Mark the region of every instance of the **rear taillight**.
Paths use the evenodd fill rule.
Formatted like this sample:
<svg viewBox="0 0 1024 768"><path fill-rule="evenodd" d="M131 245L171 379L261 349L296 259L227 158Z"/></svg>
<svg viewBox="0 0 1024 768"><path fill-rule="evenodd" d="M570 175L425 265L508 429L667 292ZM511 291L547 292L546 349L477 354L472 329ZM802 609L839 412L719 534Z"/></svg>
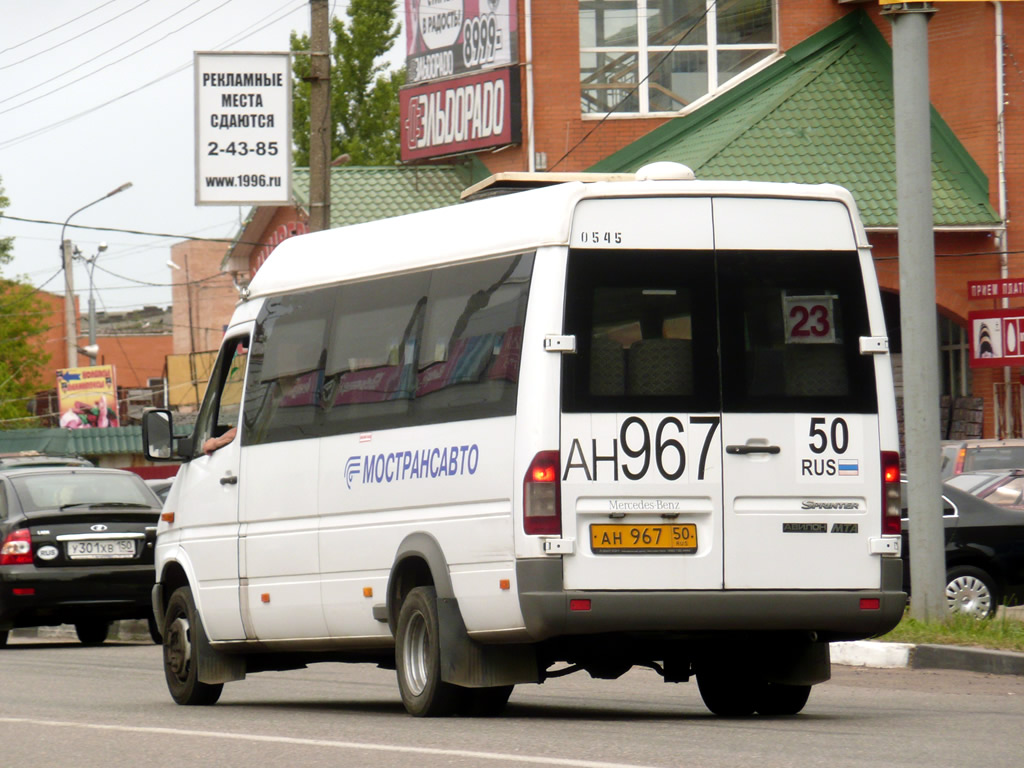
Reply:
<svg viewBox="0 0 1024 768"><path fill-rule="evenodd" d="M963 473L966 452L966 448L961 448L958 452L953 474L959 474Z"/></svg>
<svg viewBox="0 0 1024 768"><path fill-rule="evenodd" d="M14 565L33 564L32 549L30 532L28 529L17 529L8 535L0 548L0 565Z"/></svg>
<svg viewBox="0 0 1024 768"><path fill-rule="evenodd" d="M542 451L537 454L532 461L524 479L524 532L531 535L561 535L560 497L560 484L559 480L560 464L558 451Z"/></svg>
<svg viewBox="0 0 1024 768"><path fill-rule="evenodd" d="M882 451L881 455L882 477L882 535L899 535L901 531L901 515L900 468L899 453L891 451Z"/></svg>

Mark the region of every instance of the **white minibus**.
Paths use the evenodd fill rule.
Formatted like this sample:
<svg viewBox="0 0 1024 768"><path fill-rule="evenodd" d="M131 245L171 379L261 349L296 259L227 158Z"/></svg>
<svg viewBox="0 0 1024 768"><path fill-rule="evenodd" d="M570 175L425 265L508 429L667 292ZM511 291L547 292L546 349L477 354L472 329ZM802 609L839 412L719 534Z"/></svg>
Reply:
<svg viewBox="0 0 1024 768"><path fill-rule="evenodd" d="M578 671L610 680L641 664L673 684L695 679L706 707L720 715L795 714L805 706L812 685L830 678L829 642L883 634L900 620L905 604L901 568L898 434L888 344L869 246L851 194L833 185L698 181L684 165L658 163L627 176L505 179L527 187L440 209L296 237L281 243L249 283L228 327L191 435L177 438L169 410L149 411L143 421L147 457L182 461L158 529L154 602L169 690L178 704L213 704L225 683L258 671L290 669L325 661L365 662L396 670L402 702L412 715L497 714L515 686Z"/></svg>

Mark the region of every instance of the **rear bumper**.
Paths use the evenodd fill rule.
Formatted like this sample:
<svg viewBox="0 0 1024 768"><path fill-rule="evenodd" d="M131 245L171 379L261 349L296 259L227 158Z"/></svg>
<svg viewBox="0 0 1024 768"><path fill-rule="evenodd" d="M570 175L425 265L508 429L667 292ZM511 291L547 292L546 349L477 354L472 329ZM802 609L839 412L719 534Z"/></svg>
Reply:
<svg viewBox="0 0 1024 768"><path fill-rule="evenodd" d="M561 636L629 632L642 632L702 635L790 631L815 632L822 641L861 639L886 632L897 624L903 615L907 596L901 589L900 560L883 563L883 588L876 590L710 590L674 591L566 591L561 588L562 577L560 559L518 560L517 570L520 604L527 630L535 641ZM589 610L570 610L570 600L590 600ZM864 609L864 600L877 602L878 608Z"/></svg>
<svg viewBox="0 0 1024 768"><path fill-rule="evenodd" d="M43 569L32 566L17 566L0 569L0 630L27 627L72 623L85 620L116 620L146 618L151 614L150 594L155 578L153 565L131 565L100 570L88 567Z"/></svg>

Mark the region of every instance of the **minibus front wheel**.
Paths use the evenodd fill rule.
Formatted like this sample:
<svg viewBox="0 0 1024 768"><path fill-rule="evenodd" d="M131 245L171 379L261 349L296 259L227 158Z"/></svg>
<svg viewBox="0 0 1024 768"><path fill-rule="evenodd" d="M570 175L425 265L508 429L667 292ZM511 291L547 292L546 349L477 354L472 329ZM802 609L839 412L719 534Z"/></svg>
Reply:
<svg viewBox="0 0 1024 768"><path fill-rule="evenodd" d="M173 700L180 705L212 705L220 698L224 683L212 684L200 682L198 678L198 633L202 631L201 620L196 609L190 588L180 586L171 596L167 607L162 635L165 678Z"/></svg>
<svg viewBox="0 0 1024 768"><path fill-rule="evenodd" d="M425 717L450 715L455 711L459 691L457 687L441 680L440 659L440 637L435 588L431 586L422 586L411 589L401 606L398 617L396 639L396 667L399 687L404 706L411 715Z"/></svg>

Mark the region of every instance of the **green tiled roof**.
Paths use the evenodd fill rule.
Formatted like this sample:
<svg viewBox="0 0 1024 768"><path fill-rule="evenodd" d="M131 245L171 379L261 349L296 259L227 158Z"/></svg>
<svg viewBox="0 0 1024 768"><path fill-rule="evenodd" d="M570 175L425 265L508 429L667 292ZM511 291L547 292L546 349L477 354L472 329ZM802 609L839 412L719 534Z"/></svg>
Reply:
<svg viewBox="0 0 1024 768"><path fill-rule="evenodd" d="M142 430L140 424L120 427L77 429L43 428L8 430L0 431L0 453L14 453L22 451L35 451L50 455L95 456L117 454L142 454ZM192 426L175 424L175 435L189 434Z"/></svg>
<svg viewBox="0 0 1024 768"><path fill-rule="evenodd" d="M331 169L331 197L330 224L332 228L448 206L459 202L462 190L471 183L468 172L457 166L411 166L377 167L340 166ZM293 172L293 196L298 207L308 208L309 196L309 168L296 168Z"/></svg>
<svg viewBox="0 0 1024 768"><path fill-rule="evenodd" d="M672 120L592 167L591 171L630 172L652 161L669 160L689 165L699 178L841 184L855 195L866 227L894 227L897 217L891 48L864 11L855 11L790 50L780 60L695 112ZM935 109L931 112L934 225L939 226L998 225L999 217L989 200L987 178Z"/></svg>

